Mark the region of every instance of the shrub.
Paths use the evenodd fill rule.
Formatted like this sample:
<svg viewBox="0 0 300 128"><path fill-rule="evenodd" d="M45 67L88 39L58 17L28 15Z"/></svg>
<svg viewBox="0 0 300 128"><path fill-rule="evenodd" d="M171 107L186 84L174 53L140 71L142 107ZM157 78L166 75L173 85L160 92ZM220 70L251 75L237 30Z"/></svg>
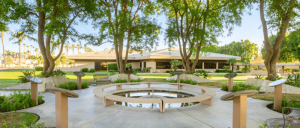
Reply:
<svg viewBox="0 0 300 128"><path fill-rule="evenodd" d="M202 70L199 70L195 71L194 75L199 76L203 76L203 78L208 78L209 76L207 71Z"/></svg>
<svg viewBox="0 0 300 128"><path fill-rule="evenodd" d="M284 69L287 73L288 72L293 71L291 70L293 69L288 67Z"/></svg>
<svg viewBox="0 0 300 128"><path fill-rule="evenodd" d="M67 82L69 83L64 83L58 86L55 87L66 89L69 90L76 90L77 88L77 83L75 82ZM81 87L82 89L87 88L88 88L89 85L88 84L86 80L85 82L83 82L81 83Z"/></svg>
<svg viewBox="0 0 300 128"><path fill-rule="evenodd" d="M267 69L266 68L262 68L263 71L267 71Z"/></svg>
<svg viewBox="0 0 300 128"><path fill-rule="evenodd" d="M117 63L111 63L113 64L108 64L108 70L111 71L118 71L118 68Z"/></svg>
<svg viewBox="0 0 300 128"><path fill-rule="evenodd" d="M223 66L223 70L224 68L226 71L231 67L229 66Z"/></svg>
<svg viewBox="0 0 300 128"><path fill-rule="evenodd" d="M20 80L19 83L25 83L30 81L26 79L27 76L31 76L35 77L36 76L35 71L31 71L25 70L27 71L21 71L23 74L23 76L19 76L18 80L19 79Z"/></svg>
<svg viewBox="0 0 300 128"><path fill-rule="evenodd" d="M67 74L59 69L58 70L54 70L51 75L52 76L65 76Z"/></svg>
<svg viewBox="0 0 300 128"><path fill-rule="evenodd" d="M193 81L192 79L184 80L183 81L181 78L180 83L184 83L188 84L197 85L197 81ZM168 82L173 83L177 83L177 80L173 79L169 80L168 81Z"/></svg>
<svg viewBox="0 0 300 128"><path fill-rule="evenodd" d="M262 79L265 78L261 75L256 75L255 73L255 79Z"/></svg>
<svg viewBox="0 0 300 128"><path fill-rule="evenodd" d="M118 79L113 82L116 83L126 83L127 81L128 80L124 79L123 80L118 78Z"/></svg>
<svg viewBox="0 0 300 128"><path fill-rule="evenodd" d="M175 76L174 71L169 71L169 73L171 76Z"/></svg>
<svg viewBox="0 0 300 128"><path fill-rule="evenodd" d="M35 67L35 71L43 71L43 67Z"/></svg>
<svg viewBox="0 0 300 128"><path fill-rule="evenodd" d="M259 91L261 87L257 87L252 85L248 85L243 83L238 83L234 85L233 88L233 92L241 91L246 90L255 90ZM228 85L226 84L222 84L222 90L227 91L228 91Z"/></svg>
<svg viewBox="0 0 300 128"><path fill-rule="evenodd" d="M234 73L244 73L241 71L237 71Z"/></svg>
<svg viewBox="0 0 300 128"><path fill-rule="evenodd" d="M137 80L131 79L130 78L130 82L141 82L142 80L138 78Z"/></svg>
<svg viewBox="0 0 300 128"><path fill-rule="evenodd" d="M13 91L15 92L9 95L11 96L0 96L0 100L1 108L0 107L1 112L15 111L18 110L35 106L35 102L33 101L31 101L31 93L29 92L27 92L23 94L22 95L21 90L17 91L19 92ZM40 95L38 97L38 104L41 104L44 96ZM14 101L13 103L9 102L9 100L13 100Z"/></svg>
<svg viewBox="0 0 300 128"><path fill-rule="evenodd" d="M88 72L88 68L82 68L82 72Z"/></svg>
<svg viewBox="0 0 300 128"><path fill-rule="evenodd" d="M290 74L287 78L287 80L286 84L297 87L300 87L300 75L298 74L294 74L294 73L293 71L291 76Z"/></svg>
<svg viewBox="0 0 300 128"><path fill-rule="evenodd" d="M242 72L245 73L246 73L250 72L249 68L245 67L246 68L242 68Z"/></svg>
<svg viewBox="0 0 300 128"><path fill-rule="evenodd" d="M292 69L292 72L299 72L299 70L297 69Z"/></svg>
<svg viewBox="0 0 300 128"><path fill-rule="evenodd" d="M232 73L232 71L230 70L220 70L218 69L214 72L219 73Z"/></svg>
<svg viewBox="0 0 300 128"><path fill-rule="evenodd" d="M91 70L90 68L90 72L93 73L96 71L96 70L92 68Z"/></svg>

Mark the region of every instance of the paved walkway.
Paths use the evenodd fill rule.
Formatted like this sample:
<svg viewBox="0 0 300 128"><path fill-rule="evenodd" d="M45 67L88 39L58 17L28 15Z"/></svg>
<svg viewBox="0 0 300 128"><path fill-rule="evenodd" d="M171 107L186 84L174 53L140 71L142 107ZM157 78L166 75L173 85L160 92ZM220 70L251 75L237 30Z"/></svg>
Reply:
<svg viewBox="0 0 300 128"><path fill-rule="evenodd" d="M227 93L218 89L214 89L217 95L213 99L213 105L210 106L199 104L192 106L180 108L167 108L165 113L160 113L158 109L126 107L118 105L114 105L106 107L103 106L103 101L101 98L94 96L92 92L95 87L92 86L87 89L80 90L75 92L79 94L79 98L69 98L69 127L72 128L76 127L81 128L91 128L95 127L99 128L132 127L141 127L145 128L152 127L160 128L173 127L183 128L187 127L208 128L225 128L232 127L232 101L221 101L220 97ZM282 114L269 110L265 106L271 102L249 98L248 101L248 105L247 128L258 128L259 125L263 124L266 119L273 118L282 118ZM45 96L45 103L36 107L20 110L19 111L36 113L41 116L40 120L37 122L45 122L45 125L49 127L55 127L55 94L46 91ZM123 86L123 88L146 88L148 85L129 85L127 86ZM153 87L176 88L176 86L168 85L153 85ZM191 87L184 87L186 90L199 92L201 91ZM104 90L108 92L113 90L116 88L112 87ZM3 93L8 95L8 92Z"/></svg>

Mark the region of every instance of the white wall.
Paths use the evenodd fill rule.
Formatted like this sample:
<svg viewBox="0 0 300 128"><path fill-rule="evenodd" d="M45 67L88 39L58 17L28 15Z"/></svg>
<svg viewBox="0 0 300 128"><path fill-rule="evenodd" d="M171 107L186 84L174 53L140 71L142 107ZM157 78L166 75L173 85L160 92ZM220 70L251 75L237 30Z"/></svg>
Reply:
<svg viewBox="0 0 300 128"><path fill-rule="evenodd" d="M135 68L140 68L140 62L132 62L132 66L133 70Z"/></svg>

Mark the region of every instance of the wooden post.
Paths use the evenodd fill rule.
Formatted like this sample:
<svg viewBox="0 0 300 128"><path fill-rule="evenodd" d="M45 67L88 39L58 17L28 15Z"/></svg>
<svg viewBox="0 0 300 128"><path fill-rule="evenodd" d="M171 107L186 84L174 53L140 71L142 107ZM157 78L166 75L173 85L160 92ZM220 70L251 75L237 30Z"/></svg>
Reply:
<svg viewBox="0 0 300 128"><path fill-rule="evenodd" d="M81 76L77 76L77 90L81 90Z"/></svg>
<svg viewBox="0 0 300 128"><path fill-rule="evenodd" d="M205 69L204 64L204 62L202 62L202 70L204 70Z"/></svg>
<svg viewBox="0 0 300 128"><path fill-rule="evenodd" d="M282 74L284 74L284 66L282 66Z"/></svg>
<svg viewBox="0 0 300 128"><path fill-rule="evenodd" d="M274 105L273 109L277 111L281 111L282 101L282 83L281 85L275 86L275 92L274 101Z"/></svg>
<svg viewBox="0 0 300 128"><path fill-rule="evenodd" d="M229 78L228 81L228 91L231 92L233 91L233 78Z"/></svg>
<svg viewBox="0 0 300 128"><path fill-rule="evenodd" d="M257 66L257 71L261 70L260 69L259 70L260 66Z"/></svg>
<svg viewBox="0 0 300 128"><path fill-rule="evenodd" d="M180 75L177 75L177 83L180 83Z"/></svg>
<svg viewBox="0 0 300 128"><path fill-rule="evenodd" d="M68 96L60 92L55 92L55 101L56 117L56 127L59 128L68 128Z"/></svg>
<svg viewBox="0 0 300 128"><path fill-rule="evenodd" d="M130 74L128 74L127 83L130 83Z"/></svg>
<svg viewBox="0 0 300 128"><path fill-rule="evenodd" d="M31 100L34 101L35 101L35 105L38 105L38 84L36 83L31 82Z"/></svg>
<svg viewBox="0 0 300 128"><path fill-rule="evenodd" d="M233 128L246 128L247 118L247 95L239 95L241 96L234 97L233 100Z"/></svg>

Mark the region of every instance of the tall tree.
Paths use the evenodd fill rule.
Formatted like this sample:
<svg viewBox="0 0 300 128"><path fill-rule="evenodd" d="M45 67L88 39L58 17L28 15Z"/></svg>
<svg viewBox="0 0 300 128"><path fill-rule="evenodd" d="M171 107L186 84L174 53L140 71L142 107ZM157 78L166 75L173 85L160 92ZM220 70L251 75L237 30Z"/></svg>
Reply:
<svg viewBox="0 0 300 128"><path fill-rule="evenodd" d="M109 42L113 43L113 48L116 56L116 60L119 71L121 74L124 70L127 62L129 50L138 50L145 49L149 50L157 43L158 35L160 27L157 25L156 20L150 18L150 15L154 14L157 8L156 4L149 0L100 0L98 6L101 11L98 13L94 23L96 27L99 26L101 35L100 34L100 38L89 38L92 40L90 44L97 45L97 46L102 44L105 42ZM126 58L123 62L123 55ZM126 50L122 49L126 46Z"/></svg>
<svg viewBox="0 0 300 128"><path fill-rule="evenodd" d="M287 29L293 25L297 20L299 15L298 12L293 11L296 10L300 10L299 1L295 0L260 0L260 16L262 24L264 37L264 45L268 52L264 62L267 69L268 75L267 79L272 80L276 78L276 63L278 60L280 53L280 48L286 34ZM270 30L271 29L277 31L277 36L274 43L273 48L271 45L269 41L268 30ZM270 21L266 21L265 17L267 17ZM269 24L269 29L267 24L267 23Z"/></svg>
<svg viewBox="0 0 300 128"><path fill-rule="evenodd" d="M0 8L4 8L3 10L6 12L3 17L0 17L0 21L3 19L8 19L12 22L19 22L22 18L21 26L23 31L32 35L37 32L37 41L39 45L39 48L44 60L44 64L43 69L46 75L46 77L50 76L53 71L55 66L55 62L60 56L62 52L63 47L62 46L59 53L54 59L50 51L50 45L51 39L61 39L62 43L61 45L64 46L65 41L68 39L74 41L74 37L78 37L79 35L75 28L73 26L75 23L75 19L79 19L78 21L87 22L86 19L94 14L94 12L97 12L95 6L95 0L62 0L46 1L38 0L34 1L16 0L4 0L4 5L0 4ZM12 7L15 10L11 10ZM37 31L34 29L37 28Z"/></svg>
<svg viewBox="0 0 300 128"><path fill-rule="evenodd" d="M77 44L78 52L79 55L79 51L81 47L80 48L80 44Z"/></svg>
<svg viewBox="0 0 300 128"><path fill-rule="evenodd" d="M3 40L4 33L10 32L9 31L8 28L6 27L6 25L1 26L1 24L0 25L1 27L0 28L1 33L0 34L1 34L2 46L3 46L3 59L4 59L4 67L6 67L6 59L5 59L5 47L4 47L4 41ZM1 14L0 14L1 15ZM1 22L0 23L1 23Z"/></svg>
<svg viewBox="0 0 300 128"><path fill-rule="evenodd" d="M73 55L74 55L75 48L76 48L75 44L72 44L71 49L72 47Z"/></svg>
<svg viewBox="0 0 300 128"><path fill-rule="evenodd" d="M66 57L68 54L68 50L72 48L68 45L65 46L66 52Z"/></svg>
<svg viewBox="0 0 300 128"><path fill-rule="evenodd" d="M23 53L26 51L25 48L26 44L25 43L23 44L24 48L24 52ZM25 53L24 55L24 59L26 59Z"/></svg>
<svg viewBox="0 0 300 128"><path fill-rule="evenodd" d="M15 33L17 34L12 34L12 38L13 37L18 39L18 42L15 43L18 43L19 47L19 67L21 67L21 43L23 39L24 41L27 37L28 36L24 35L24 33L19 31L20 32Z"/></svg>
<svg viewBox="0 0 300 128"><path fill-rule="evenodd" d="M204 1L200 0L171 0L173 1L157 0L162 6L168 17L168 27L165 33L165 38L166 42L170 47L178 44L180 53L182 60L183 66L188 73L194 72L199 59L201 48L204 46L208 46L212 44L217 42L216 38L223 33L223 27L227 27L230 33L234 25L240 25L241 21L241 16L244 10L250 2L243 0L208 0ZM193 61L190 67L191 59L194 59L194 63Z"/></svg>
<svg viewBox="0 0 300 128"><path fill-rule="evenodd" d="M36 55L36 59L38 56L38 48L35 48Z"/></svg>

